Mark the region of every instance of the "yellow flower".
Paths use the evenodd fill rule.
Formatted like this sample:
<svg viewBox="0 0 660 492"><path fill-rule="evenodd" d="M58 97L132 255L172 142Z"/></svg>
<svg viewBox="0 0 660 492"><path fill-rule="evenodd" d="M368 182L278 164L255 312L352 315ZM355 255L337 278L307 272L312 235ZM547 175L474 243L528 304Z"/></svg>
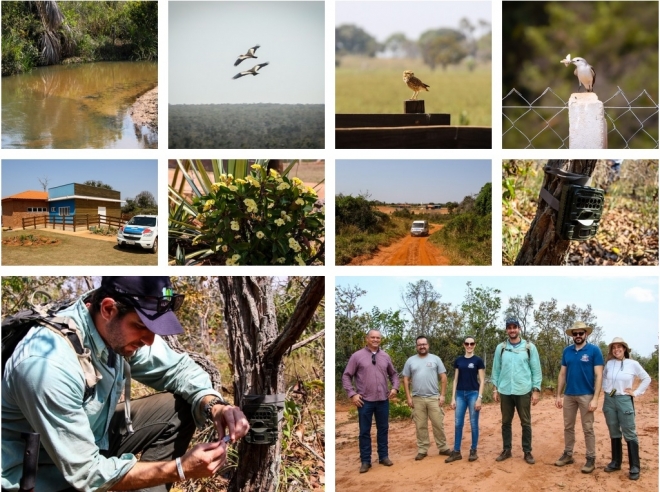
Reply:
<svg viewBox="0 0 660 492"><path fill-rule="evenodd" d="M302 184L302 179L301 181L298 177L294 177L292 180L295 186Z"/></svg>
<svg viewBox="0 0 660 492"><path fill-rule="evenodd" d="M232 256L232 260L235 262L238 262L239 258L240 260L240 256L239 254L235 254Z"/></svg>
<svg viewBox="0 0 660 492"><path fill-rule="evenodd" d="M256 234L256 235L258 239L262 239L265 235L262 231L258 231Z"/></svg>
<svg viewBox="0 0 660 492"><path fill-rule="evenodd" d="M262 166L258 164L254 163L256 164L251 165L251 168L255 170L261 170L262 168Z"/></svg>
<svg viewBox="0 0 660 492"><path fill-rule="evenodd" d="M212 190L213 192L217 192L219 189L222 183L217 182L212 184Z"/></svg>
<svg viewBox="0 0 660 492"><path fill-rule="evenodd" d="M268 206L267 208L270 209L274 208L275 204L274 202L271 202Z"/></svg>
<svg viewBox="0 0 660 492"><path fill-rule="evenodd" d="M278 226L281 226L285 224L284 220L280 219L276 219L275 222Z"/></svg>
<svg viewBox="0 0 660 492"><path fill-rule="evenodd" d="M294 252L298 252L301 250L301 246L299 244L294 238L290 238L289 241L289 246Z"/></svg>
<svg viewBox="0 0 660 492"><path fill-rule="evenodd" d="M270 171L269 172L271 177L276 178L276 179L280 177L280 174L274 169L270 169Z"/></svg>
<svg viewBox="0 0 660 492"><path fill-rule="evenodd" d="M304 200L300 198L298 198L295 202L296 204L301 205L301 206L305 204Z"/></svg>
<svg viewBox="0 0 660 492"><path fill-rule="evenodd" d="M277 259L277 263L283 264L285 262L285 258L283 257L281 257Z"/></svg>
<svg viewBox="0 0 660 492"><path fill-rule="evenodd" d="M232 191L238 191L238 187L234 185L229 185L228 188Z"/></svg>
<svg viewBox="0 0 660 492"><path fill-rule="evenodd" d="M260 183L258 180L251 176L247 176L246 179L251 185L255 187L260 188Z"/></svg>
<svg viewBox="0 0 660 492"><path fill-rule="evenodd" d="M230 228L231 226L231 229L236 231L240 230L240 227L238 222L236 221L231 221Z"/></svg>
<svg viewBox="0 0 660 492"><path fill-rule="evenodd" d="M215 201L213 200L206 200L204 206L203 211L208 211L215 203Z"/></svg>
<svg viewBox="0 0 660 492"><path fill-rule="evenodd" d="M283 182L277 186L277 190L281 191L286 189L290 189L290 185L287 183Z"/></svg>
<svg viewBox="0 0 660 492"><path fill-rule="evenodd" d="M244 200L244 204L248 207L247 211L249 212L247 213L257 212L258 210L256 202L252 199L248 199L250 198Z"/></svg>
<svg viewBox="0 0 660 492"><path fill-rule="evenodd" d="M246 180L239 178L234 181L237 183L242 184L246 184L247 182Z"/></svg>
<svg viewBox="0 0 660 492"><path fill-rule="evenodd" d="M306 265L304 261L302 259L300 255L296 255L298 256L295 256L295 260L297 261L299 265L304 266Z"/></svg>
<svg viewBox="0 0 660 492"><path fill-rule="evenodd" d="M223 245L222 247L222 251L226 253L228 251L228 247L227 245Z"/></svg>
<svg viewBox="0 0 660 492"><path fill-rule="evenodd" d="M315 190L311 187L307 186L305 190L307 193L313 195L311 196L316 196L317 194Z"/></svg>
<svg viewBox="0 0 660 492"><path fill-rule="evenodd" d="M236 265L236 261L235 263L232 258L230 258L226 260L226 264L227 266L231 266Z"/></svg>

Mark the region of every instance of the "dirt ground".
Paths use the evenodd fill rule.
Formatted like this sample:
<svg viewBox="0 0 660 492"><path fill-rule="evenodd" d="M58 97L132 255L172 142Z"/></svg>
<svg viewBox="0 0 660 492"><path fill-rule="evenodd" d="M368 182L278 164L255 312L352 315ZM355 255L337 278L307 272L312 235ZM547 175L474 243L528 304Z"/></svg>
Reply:
<svg viewBox="0 0 660 492"><path fill-rule="evenodd" d="M378 251L372 256L363 256L355 258L348 265L450 265L449 260L436 245L430 242L428 237L413 237L407 234L407 236L386 247L380 247ZM436 224L429 224L430 234L434 233L441 229L444 225Z"/></svg>
<svg viewBox="0 0 660 492"><path fill-rule="evenodd" d="M494 460L502 450L501 431L501 416L498 404L487 404L481 409L478 460L469 463L470 433L469 420L466 416L461 449L464 459L448 464L444 463L445 456L438 456L434 442L431 446L428 457L421 461L413 460L417 452L414 424L412 420L389 422L389 456L395 465L387 467L377 464L375 424L372 428L372 467L367 473L359 474L358 427L355 418L349 419L349 404L337 405L335 416L336 424L336 491L357 492L383 490L414 492L444 491L461 492L515 490L518 485L522 490L543 491L658 491L658 383L654 380L646 393L636 400L636 423L640 446L641 475L638 481L628 480L628 462L625 442L623 450L624 455L622 471L607 473L602 470L611 460L609 436L602 411L602 395L595 418L595 428L597 443L596 470L590 474L582 474L580 470L585 461L584 439L578 419L576 427L575 463L560 468L553 465L563 452L563 412L555 407L552 393L545 394L532 410L533 454L537 464L529 465L522 460L520 420L515 415L513 423L513 458L499 463ZM446 404L444 426L448 444L452 448L454 439L454 411Z"/></svg>
<svg viewBox="0 0 660 492"><path fill-rule="evenodd" d="M129 113L135 124L141 126L147 126L154 130L158 131L158 86L139 97L130 109Z"/></svg>

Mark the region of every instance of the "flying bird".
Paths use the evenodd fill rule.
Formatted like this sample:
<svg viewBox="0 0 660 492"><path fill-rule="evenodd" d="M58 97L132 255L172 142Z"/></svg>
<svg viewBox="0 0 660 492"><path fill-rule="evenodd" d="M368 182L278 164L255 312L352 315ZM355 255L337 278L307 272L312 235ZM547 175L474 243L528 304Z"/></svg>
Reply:
<svg viewBox="0 0 660 492"><path fill-rule="evenodd" d="M574 73L577 77L579 82L578 91L579 92L581 86L584 86L587 92L593 92L593 86L595 85L596 75L594 68L588 64L584 58L576 57L570 60L576 67Z"/></svg>
<svg viewBox="0 0 660 492"><path fill-rule="evenodd" d="M269 64L269 62L264 62L266 63L259 64L255 66L248 70L239 73L234 76L233 79L237 79L243 76L248 75L258 75L258 71L263 67Z"/></svg>
<svg viewBox="0 0 660 492"><path fill-rule="evenodd" d="M235 66L239 65L243 60L250 58L259 58L253 55L256 51L260 46L261 45L257 45L251 48L250 48L246 54L240 55L239 56L234 65Z"/></svg>
<svg viewBox="0 0 660 492"><path fill-rule="evenodd" d="M415 77L413 72L409 70L403 71L403 80L407 85L411 89L414 91L413 96L409 99L416 100L419 92L423 90L428 91L429 85L425 84L419 79Z"/></svg>

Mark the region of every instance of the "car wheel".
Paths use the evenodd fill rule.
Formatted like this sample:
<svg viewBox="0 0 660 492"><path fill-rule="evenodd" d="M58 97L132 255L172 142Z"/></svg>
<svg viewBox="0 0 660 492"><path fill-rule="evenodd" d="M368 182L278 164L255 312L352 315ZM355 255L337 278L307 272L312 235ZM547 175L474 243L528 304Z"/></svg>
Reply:
<svg viewBox="0 0 660 492"><path fill-rule="evenodd" d="M118 242L118 247L122 249L125 247L124 243Z"/></svg>
<svg viewBox="0 0 660 492"><path fill-rule="evenodd" d="M152 255L153 254L157 253L158 247L158 240L157 238L154 242L153 246L151 250Z"/></svg>

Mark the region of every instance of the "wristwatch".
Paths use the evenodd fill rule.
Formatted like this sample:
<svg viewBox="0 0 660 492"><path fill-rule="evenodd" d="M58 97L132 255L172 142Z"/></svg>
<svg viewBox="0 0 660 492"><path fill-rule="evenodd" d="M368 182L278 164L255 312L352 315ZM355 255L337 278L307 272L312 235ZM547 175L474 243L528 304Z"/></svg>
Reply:
<svg viewBox="0 0 660 492"><path fill-rule="evenodd" d="M540 394L540 389L538 388L533 388L534 389L531 391L535 392L539 392Z"/></svg>
<svg viewBox="0 0 660 492"><path fill-rule="evenodd" d="M206 416L207 419L212 421L213 420L212 409L215 405L223 405L227 406L230 404L218 397L215 397L207 403L205 405L203 411Z"/></svg>

